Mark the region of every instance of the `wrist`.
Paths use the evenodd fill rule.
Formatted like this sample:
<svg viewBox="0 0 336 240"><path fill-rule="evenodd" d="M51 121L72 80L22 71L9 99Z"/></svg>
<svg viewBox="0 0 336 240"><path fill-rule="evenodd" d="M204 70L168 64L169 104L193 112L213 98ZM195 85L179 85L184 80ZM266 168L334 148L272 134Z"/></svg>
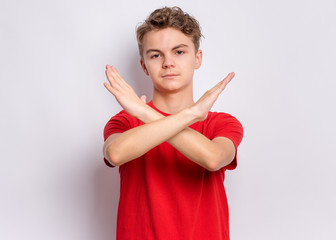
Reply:
<svg viewBox="0 0 336 240"><path fill-rule="evenodd" d="M189 120L189 125L191 125L196 122L200 121L200 119L198 115L195 107L194 106L190 106L192 107L186 108L180 112L183 112L184 117Z"/></svg>
<svg viewBox="0 0 336 240"><path fill-rule="evenodd" d="M206 116L204 118L204 115L199 109L197 105L198 104L194 104L194 105L187 109L189 110L191 115L193 119L193 122L196 122L205 120Z"/></svg>
<svg viewBox="0 0 336 240"><path fill-rule="evenodd" d="M148 123L159 119L163 117L162 115L146 104L144 104L139 112L140 113L137 117L137 119L138 119L144 123Z"/></svg>

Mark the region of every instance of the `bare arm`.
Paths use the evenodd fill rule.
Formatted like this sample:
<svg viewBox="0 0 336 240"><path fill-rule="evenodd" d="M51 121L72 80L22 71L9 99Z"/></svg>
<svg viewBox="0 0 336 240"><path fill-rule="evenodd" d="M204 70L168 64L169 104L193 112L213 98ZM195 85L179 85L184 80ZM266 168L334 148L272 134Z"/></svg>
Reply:
<svg viewBox="0 0 336 240"><path fill-rule="evenodd" d="M208 112L218 97L230 80L234 77L233 73L229 74L226 78L204 94L192 107L185 109L178 113L165 117L150 107L141 99L137 96L133 90L122 78L115 69L108 66L106 72L110 84L105 83L105 87L114 95L119 103L127 112L145 123L144 125L129 130L121 134L112 134L106 141L104 145L104 156L114 165L120 165L132 160L142 155L151 149L165 141L167 141L189 159L211 171L217 170L228 164L233 160L235 153L235 148L231 140L221 137L210 140L198 132L187 127L195 122L204 120ZM150 134L151 138L147 137Z"/></svg>

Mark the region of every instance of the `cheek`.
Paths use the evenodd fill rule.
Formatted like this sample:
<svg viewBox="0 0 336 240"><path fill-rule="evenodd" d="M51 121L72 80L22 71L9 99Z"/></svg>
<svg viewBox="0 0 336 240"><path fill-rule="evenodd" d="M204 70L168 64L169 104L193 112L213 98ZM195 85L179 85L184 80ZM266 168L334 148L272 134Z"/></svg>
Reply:
<svg viewBox="0 0 336 240"><path fill-rule="evenodd" d="M193 59L194 60L190 60L186 66L185 65L186 69L187 69L191 72L192 72L197 68L197 64L195 60Z"/></svg>
<svg viewBox="0 0 336 240"><path fill-rule="evenodd" d="M154 71L156 70L151 67L147 67L147 73L149 74L147 74L151 79L155 78L156 74L157 76L157 71Z"/></svg>
<svg viewBox="0 0 336 240"><path fill-rule="evenodd" d="M189 56L187 57L183 59L182 58L181 64L183 64L187 67L194 68L196 66L197 60L196 58Z"/></svg>
<svg viewBox="0 0 336 240"><path fill-rule="evenodd" d="M160 70L161 68L160 62L158 61L151 61L151 63L146 65L146 67L150 75L153 74L154 74Z"/></svg>

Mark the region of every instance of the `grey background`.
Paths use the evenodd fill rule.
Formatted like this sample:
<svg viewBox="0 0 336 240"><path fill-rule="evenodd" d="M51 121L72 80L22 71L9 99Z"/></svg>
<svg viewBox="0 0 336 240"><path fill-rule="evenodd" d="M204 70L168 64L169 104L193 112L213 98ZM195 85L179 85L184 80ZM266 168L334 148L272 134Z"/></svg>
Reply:
<svg viewBox="0 0 336 240"><path fill-rule="evenodd" d="M114 239L119 188L119 170L105 167L102 160L103 128L108 119L121 109L113 97L102 87L105 80L104 68L106 64L114 65L139 94L146 94L151 98L151 81L141 72L134 30L136 25L157 7L178 5L201 21L204 37L201 45L204 55L203 65L195 74L195 101L206 90L223 78L228 72L235 71L237 75L214 105L213 110L231 113L241 121L246 132L238 153L239 168L227 173L225 182L230 208L231 237L235 240L336 239L335 224L336 203L335 181L335 128L336 46L336 2L331 0L311 1L288 0L280 1L218 1L169 1L145 0L139 1L33 0L29 1L16 0L0 2L0 112L1 116L0 169L0 239Z"/></svg>

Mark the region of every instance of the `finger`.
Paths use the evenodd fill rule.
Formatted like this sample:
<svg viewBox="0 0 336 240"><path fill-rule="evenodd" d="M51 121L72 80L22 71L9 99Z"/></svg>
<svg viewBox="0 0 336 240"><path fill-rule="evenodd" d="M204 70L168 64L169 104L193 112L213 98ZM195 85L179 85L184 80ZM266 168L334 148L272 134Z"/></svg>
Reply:
<svg viewBox="0 0 336 240"><path fill-rule="evenodd" d="M236 73L232 72L228 74L227 77L224 78L224 80L226 83L227 84L234 78L235 74Z"/></svg>
<svg viewBox="0 0 336 240"><path fill-rule="evenodd" d="M111 85L105 82L104 81L104 86L108 91L114 95L115 95L114 92L115 92Z"/></svg>
<svg viewBox="0 0 336 240"><path fill-rule="evenodd" d="M228 74L227 77L224 78L220 87L220 90L223 91L229 82L234 78L235 74L236 73L232 72Z"/></svg>
<svg viewBox="0 0 336 240"><path fill-rule="evenodd" d="M232 72L228 74L223 80L218 83L211 89L209 90L217 90L217 89L222 87L223 85L227 85L232 79L235 75L235 74L236 73Z"/></svg>
<svg viewBox="0 0 336 240"><path fill-rule="evenodd" d="M115 73L112 66L107 65L106 70L105 69L106 74L110 81L114 81L118 80L118 77Z"/></svg>
<svg viewBox="0 0 336 240"><path fill-rule="evenodd" d="M115 67L111 66L110 65L109 70L114 79L121 85L128 85L121 75L120 74Z"/></svg>
<svg viewBox="0 0 336 240"><path fill-rule="evenodd" d="M118 78L122 78L118 71L114 66L110 66L109 69L114 76Z"/></svg>
<svg viewBox="0 0 336 240"><path fill-rule="evenodd" d="M104 85L106 89L114 95L116 91L120 90L120 87L116 79L112 74L111 70L112 66L108 65L106 65L106 69L105 72L107 79L109 83L109 84L105 82Z"/></svg>
<svg viewBox="0 0 336 240"><path fill-rule="evenodd" d="M228 74L223 80L216 84L213 88L208 91L208 94L213 94L218 95L215 97L219 97L218 96L225 88L230 81L231 81L235 74L233 73L235 72L232 72Z"/></svg>
<svg viewBox="0 0 336 240"><path fill-rule="evenodd" d="M114 74L111 68L111 66L110 66L108 67L107 68L105 72L107 77L107 78L109 82L112 87L117 89L120 90L124 85L120 80L118 76Z"/></svg>
<svg viewBox="0 0 336 240"><path fill-rule="evenodd" d="M224 79L222 80L215 85L215 86L208 90L208 93L212 93L217 91L221 89L224 83Z"/></svg>
<svg viewBox="0 0 336 240"><path fill-rule="evenodd" d="M112 75L109 67L107 67L105 71L106 76L111 85L112 85L113 81L114 83L115 81Z"/></svg>

